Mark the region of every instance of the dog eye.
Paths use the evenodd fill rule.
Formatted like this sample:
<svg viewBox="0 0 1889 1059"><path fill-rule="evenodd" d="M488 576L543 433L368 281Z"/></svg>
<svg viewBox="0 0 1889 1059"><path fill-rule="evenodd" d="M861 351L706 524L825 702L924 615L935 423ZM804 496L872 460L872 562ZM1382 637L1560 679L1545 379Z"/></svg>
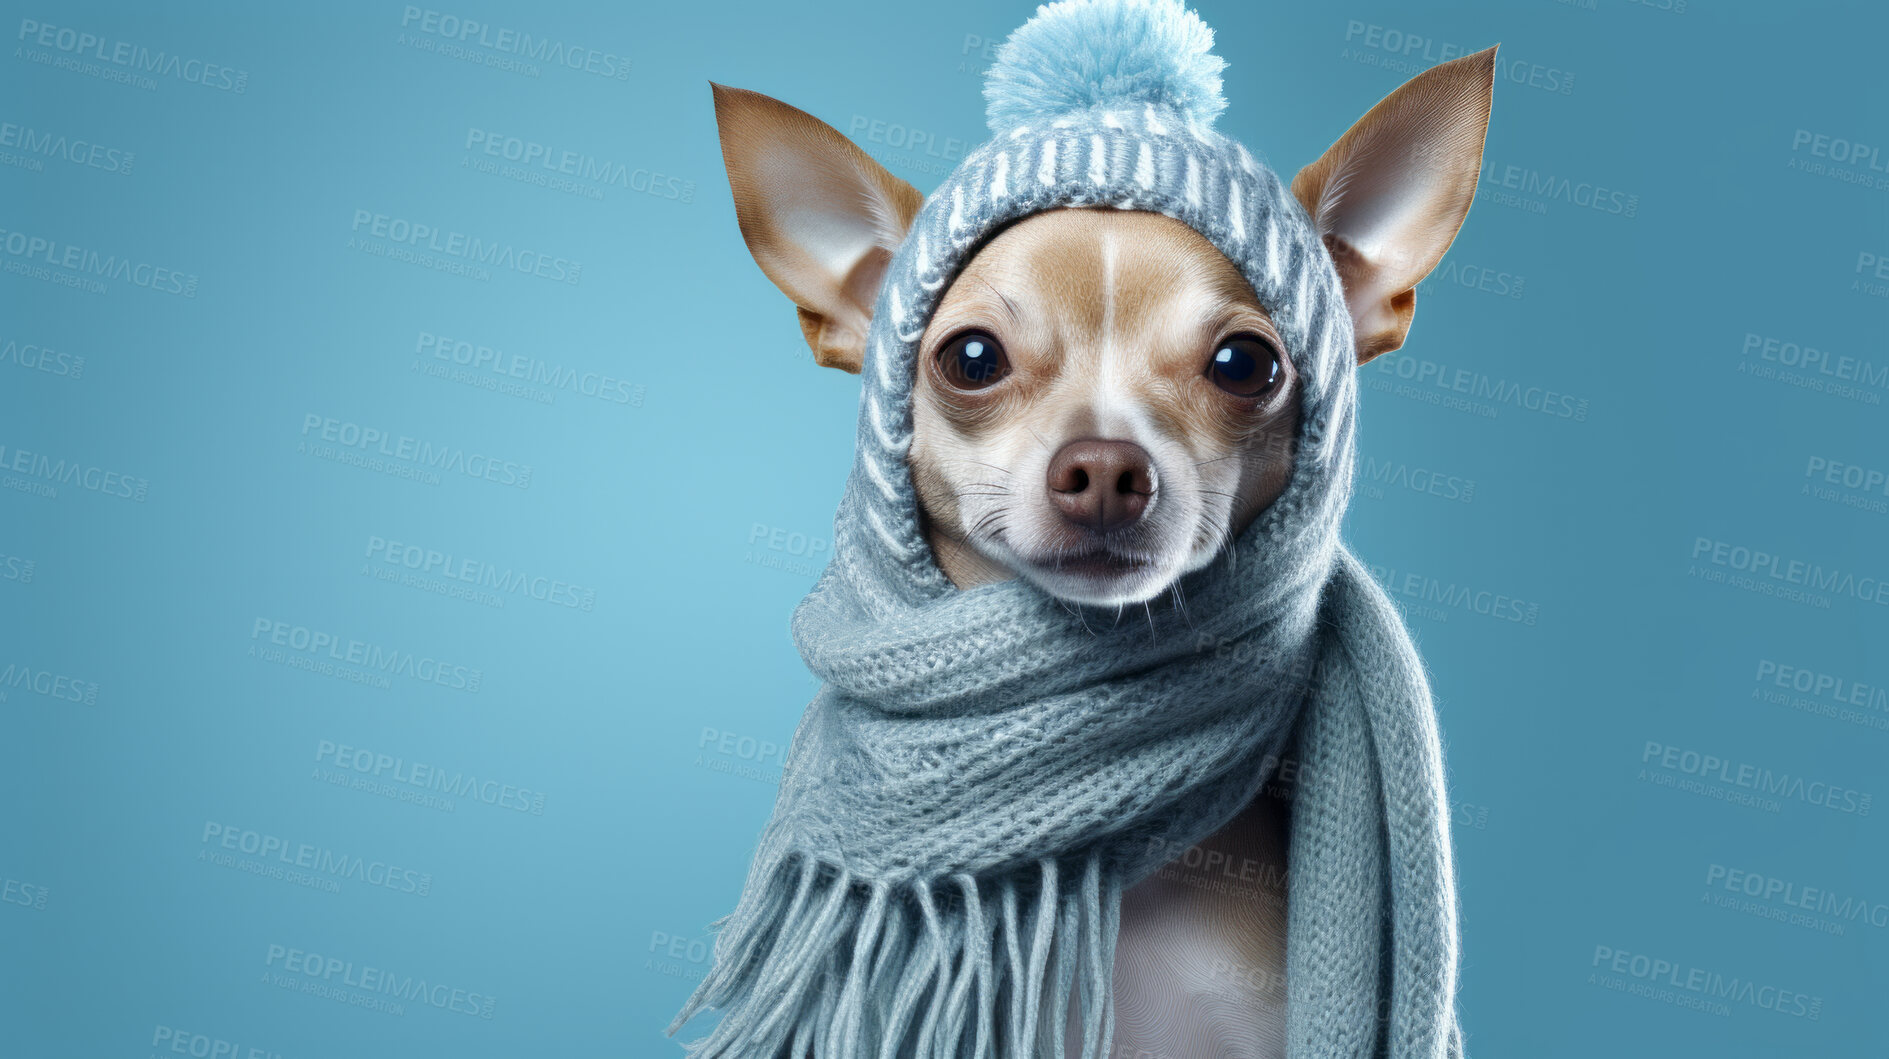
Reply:
<svg viewBox="0 0 1889 1059"><path fill-rule="evenodd" d="M961 390L979 390L991 386L1009 372L1009 365L1002 348L995 338L984 332L970 331L953 338L940 350L938 363L945 380L951 385Z"/></svg>
<svg viewBox="0 0 1889 1059"><path fill-rule="evenodd" d="M1284 377L1285 372L1281 356L1273 345L1266 340L1250 334L1230 336L1218 346L1207 367L1206 374L1215 385L1228 393L1243 397L1263 396L1275 388Z"/></svg>

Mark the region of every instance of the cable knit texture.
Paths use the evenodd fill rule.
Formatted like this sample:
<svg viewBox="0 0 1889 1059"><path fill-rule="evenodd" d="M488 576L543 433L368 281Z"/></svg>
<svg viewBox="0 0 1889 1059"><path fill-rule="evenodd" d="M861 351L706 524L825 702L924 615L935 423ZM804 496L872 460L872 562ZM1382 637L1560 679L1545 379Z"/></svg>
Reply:
<svg viewBox="0 0 1889 1059"><path fill-rule="evenodd" d="M1287 985L1288 1054L1296 1059L1458 1057L1463 1048L1454 1010L1458 935L1440 746L1425 671L1393 606L1337 536L1352 487L1357 389L1352 330L1337 273L1306 213L1271 169L1210 125L1222 105L1209 30L1174 0L1070 0L1046 6L1004 46L987 90L995 139L974 150L922 206L878 294L863 370L855 460L834 525L834 556L791 622L805 664L824 682L793 737L778 797L736 909L719 922L714 964L669 1031L705 1008L723 1012L712 1032L688 1046L694 1059L1064 1057L1066 1024L1080 1034L1083 1055L1109 1055L1113 955L1122 891L1230 821L1255 795L1282 753L1300 762L1291 826ZM981 242L1014 220L1060 206L1155 210L1194 227L1238 266L1274 319L1302 382L1296 463L1287 490L1208 567L1184 578L1185 615L1163 602L1124 617L1061 603L1021 578L959 591L936 566L924 537L908 467L916 346L942 292ZM1046 55L1070 55L1071 83L1057 86ZM1179 42L1171 59L1137 41Z"/></svg>

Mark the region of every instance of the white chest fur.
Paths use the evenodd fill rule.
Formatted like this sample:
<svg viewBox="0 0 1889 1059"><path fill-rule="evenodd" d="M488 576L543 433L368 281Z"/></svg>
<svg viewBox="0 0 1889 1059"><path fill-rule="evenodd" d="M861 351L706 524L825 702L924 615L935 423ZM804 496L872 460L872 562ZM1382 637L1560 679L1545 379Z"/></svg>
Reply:
<svg viewBox="0 0 1889 1059"><path fill-rule="evenodd" d="M1109 1059L1280 1059L1285 1053L1286 860L1289 804L1270 786L1230 824L1124 894L1114 976L1115 1030Z"/></svg>

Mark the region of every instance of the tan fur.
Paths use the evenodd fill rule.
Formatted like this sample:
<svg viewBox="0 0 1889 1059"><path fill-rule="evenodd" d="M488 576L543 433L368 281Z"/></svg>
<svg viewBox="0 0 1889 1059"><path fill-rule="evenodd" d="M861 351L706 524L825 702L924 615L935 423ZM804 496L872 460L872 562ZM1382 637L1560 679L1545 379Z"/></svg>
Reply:
<svg viewBox="0 0 1889 1059"><path fill-rule="evenodd" d="M819 364L858 374L874 300L892 256L924 200L915 188L886 171L837 130L804 112L762 94L712 83L719 134L741 234L764 273L796 303L801 330Z"/></svg>
<svg viewBox="0 0 1889 1059"><path fill-rule="evenodd" d="M1220 341L1237 333L1256 333L1284 349L1272 321L1234 265L1198 233L1178 220L1148 212L1062 208L1031 216L998 234L969 262L936 309L920 343L910 463L933 550L946 574L962 587L1023 573L1059 596L1095 603L1140 602L1170 587L1180 574L1204 565L1283 489L1289 478L1297 420L1296 376L1291 373L1257 409L1217 389L1204 372ZM1138 527L1137 549L1155 557L1149 569L1115 584L1081 583L1049 567L1059 550L1080 544L1046 500L1042 484L1049 459L1066 443L1088 437L1134 440L1153 456L1159 490ZM1009 358L1012 374L997 387L966 397L939 383L938 353L948 340L970 328L998 338Z"/></svg>
<svg viewBox="0 0 1889 1059"><path fill-rule="evenodd" d="M1359 365L1402 346L1414 316L1415 286L1436 266L1453 240L1473 202L1493 96L1495 47L1438 65L1399 87L1361 118L1317 160L1298 172L1290 189L1315 220L1344 283L1356 334Z"/></svg>

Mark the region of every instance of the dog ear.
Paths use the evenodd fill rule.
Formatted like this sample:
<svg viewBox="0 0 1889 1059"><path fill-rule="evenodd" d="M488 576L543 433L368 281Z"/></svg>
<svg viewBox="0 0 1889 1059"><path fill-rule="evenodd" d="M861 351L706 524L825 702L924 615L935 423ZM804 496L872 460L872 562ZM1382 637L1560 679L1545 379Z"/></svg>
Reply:
<svg viewBox="0 0 1889 1059"><path fill-rule="evenodd" d="M885 272L924 199L921 193L886 170L834 128L804 112L765 95L710 82L722 150L742 236L762 271L797 305L800 325L817 363L858 374L862 367L868 325Z"/></svg>
<svg viewBox="0 0 1889 1059"><path fill-rule="evenodd" d="M1295 175L1290 189L1311 216L1336 265L1354 323L1359 365L1402 346L1414 314L1415 286L1437 265L1456 235L1474 198L1493 95L1495 46L1481 52L1439 64L1401 85L1364 115L1318 159Z"/></svg>

